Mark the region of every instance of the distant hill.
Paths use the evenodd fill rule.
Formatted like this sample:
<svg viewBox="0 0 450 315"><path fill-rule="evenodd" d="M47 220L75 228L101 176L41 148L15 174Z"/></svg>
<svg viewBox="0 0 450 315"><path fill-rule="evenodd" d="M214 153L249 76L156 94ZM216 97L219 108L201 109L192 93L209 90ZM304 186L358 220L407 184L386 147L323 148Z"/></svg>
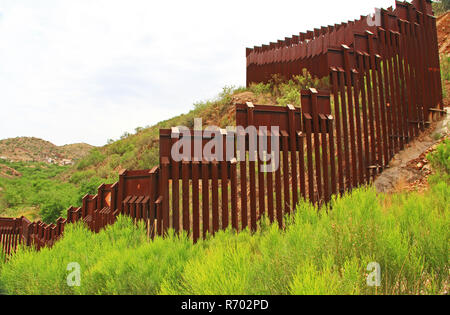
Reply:
<svg viewBox="0 0 450 315"><path fill-rule="evenodd" d="M0 141L0 159L16 162L42 162L63 165L72 164L76 161L86 156L94 147L90 145L82 143L80 144L72 144L59 147L50 142L38 138L30 137L19 137L1 140Z"/></svg>

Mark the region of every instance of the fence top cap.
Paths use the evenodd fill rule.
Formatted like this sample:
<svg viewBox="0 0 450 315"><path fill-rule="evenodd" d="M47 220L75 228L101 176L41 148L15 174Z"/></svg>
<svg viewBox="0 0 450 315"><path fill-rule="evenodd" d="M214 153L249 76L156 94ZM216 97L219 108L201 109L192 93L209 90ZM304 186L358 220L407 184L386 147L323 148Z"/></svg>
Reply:
<svg viewBox="0 0 450 315"><path fill-rule="evenodd" d="M252 108L254 108L254 104L251 102L246 102L247 107Z"/></svg>
<svg viewBox="0 0 450 315"><path fill-rule="evenodd" d="M289 110L295 110L295 107L293 105L289 104L287 106Z"/></svg>
<svg viewBox="0 0 450 315"><path fill-rule="evenodd" d="M125 175L127 172L127 171L128 170L124 169L119 172L119 176Z"/></svg>
<svg viewBox="0 0 450 315"><path fill-rule="evenodd" d="M171 129L171 133L174 134L179 134L180 132L178 127L172 127Z"/></svg>
<svg viewBox="0 0 450 315"><path fill-rule="evenodd" d="M228 133L226 129L220 129L221 136L222 135L227 135Z"/></svg>
<svg viewBox="0 0 450 315"><path fill-rule="evenodd" d="M311 88L309 89L311 93L316 94L318 94L318 92L315 88Z"/></svg>
<svg viewBox="0 0 450 315"><path fill-rule="evenodd" d="M365 33L369 35L374 35L374 33L368 30L366 30Z"/></svg>
<svg viewBox="0 0 450 315"><path fill-rule="evenodd" d="M341 47L346 50L349 50L350 48L350 47L344 44L342 44Z"/></svg>

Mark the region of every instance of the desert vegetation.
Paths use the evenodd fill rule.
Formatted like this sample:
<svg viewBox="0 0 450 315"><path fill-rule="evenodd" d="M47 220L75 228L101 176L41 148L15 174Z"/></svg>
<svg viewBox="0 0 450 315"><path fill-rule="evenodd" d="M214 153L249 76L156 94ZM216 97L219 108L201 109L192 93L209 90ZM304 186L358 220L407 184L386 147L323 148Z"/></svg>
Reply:
<svg viewBox="0 0 450 315"><path fill-rule="evenodd" d="M121 217L117 223L96 235L80 224L69 226L63 239L51 249L44 249L39 252L23 248L0 268L0 286L4 293L15 294L257 294L447 294L449 282L449 220L450 188L449 184L450 142L445 140L429 158L437 172L430 178L430 189L424 193L377 194L372 187L360 188L345 196L334 199L332 203L321 208L307 203L300 204L293 215L288 217L284 231L264 220L258 233L226 231L194 245L186 235L174 235L149 241L144 225L135 225L129 218ZM80 287L67 287L67 263L78 262L82 270ZM381 282L379 287L367 287L368 266L372 261L381 265Z"/></svg>
<svg viewBox="0 0 450 315"><path fill-rule="evenodd" d="M0 177L0 216L7 217L19 217L23 215L30 219L41 219L45 222L49 223L53 222L60 216L65 216L67 208L72 205L81 204L82 197L86 194L95 191L100 183L100 179L93 177L88 179L80 178L76 185L72 183L61 180L61 175L69 169L69 167L35 162L13 162L1 161L0 165L6 166L12 175L8 177L8 172Z"/></svg>

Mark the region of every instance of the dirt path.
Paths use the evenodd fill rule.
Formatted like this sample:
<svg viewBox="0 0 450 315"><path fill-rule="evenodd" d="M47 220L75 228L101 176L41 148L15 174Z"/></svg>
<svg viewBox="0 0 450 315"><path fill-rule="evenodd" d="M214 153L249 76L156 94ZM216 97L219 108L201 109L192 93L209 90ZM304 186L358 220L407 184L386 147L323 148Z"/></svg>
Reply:
<svg viewBox="0 0 450 315"><path fill-rule="evenodd" d="M450 38L448 35L450 32L450 12L446 12L448 13L442 15L437 18L437 25L438 36L439 46L439 50L441 54L449 54L450 52Z"/></svg>
<svg viewBox="0 0 450 315"><path fill-rule="evenodd" d="M396 155L391 162L388 169L383 172L375 181L375 186L378 192L391 193L401 191L422 190L427 187L427 178L431 173L431 169L426 158L428 153L432 152L439 143L450 136L450 107L446 107L447 115L443 120L436 122L423 134L417 139L408 144L407 148Z"/></svg>

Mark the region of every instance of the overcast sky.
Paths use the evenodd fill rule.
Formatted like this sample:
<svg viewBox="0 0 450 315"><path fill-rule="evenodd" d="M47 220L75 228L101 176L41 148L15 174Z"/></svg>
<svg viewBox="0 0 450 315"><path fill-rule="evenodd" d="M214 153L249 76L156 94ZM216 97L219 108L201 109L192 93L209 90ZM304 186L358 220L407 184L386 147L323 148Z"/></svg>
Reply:
<svg viewBox="0 0 450 315"><path fill-rule="evenodd" d="M103 146L109 138L117 139L126 131L132 132L136 127L150 125L189 111L195 102L213 98L227 85L245 86L245 48L267 43L311 29L354 19L373 12L373 8L393 6L394 0L343 0L298 1L234 0L221 1L211 0L175 0L169 1L127 0L0 0L0 139L21 136L39 137L59 145L82 142Z"/></svg>

